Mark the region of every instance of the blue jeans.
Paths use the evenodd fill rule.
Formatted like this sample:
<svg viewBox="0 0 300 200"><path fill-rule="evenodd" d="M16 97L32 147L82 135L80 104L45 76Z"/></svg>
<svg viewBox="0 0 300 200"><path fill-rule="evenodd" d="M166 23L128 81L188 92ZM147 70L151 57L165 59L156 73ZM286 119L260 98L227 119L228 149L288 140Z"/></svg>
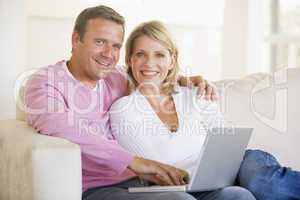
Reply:
<svg viewBox="0 0 300 200"><path fill-rule="evenodd" d="M251 191L254 196L259 200L295 200L300 199L300 172L296 171L286 167L282 167L275 158L275 157L268 153L260 150L247 150L242 163L240 169L237 179L237 184Z"/></svg>
<svg viewBox="0 0 300 200"><path fill-rule="evenodd" d="M140 182L138 178L135 178L130 180L117 184L110 186L92 188L83 193L82 200L255 200L255 197L248 190L241 187L235 186L226 187L218 190L206 192L193 193L191 194L183 192L174 192L140 193L128 193L127 188L130 187L134 187L143 186L141 182Z"/></svg>
<svg viewBox="0 0 300 200"><path fill-rule="evenodd" d="M148 193L139 193L133 194L127 192L127 187L142 186L137 178L111 186L94 188L87 191L83 194L83 200L100 200L104 199L115 200L131 200L135 199L146 200L212 200L291 200L300 200L300 172L294 171L292 169L280 166L276 159L270 154L259 150L247 150L246 152L237 177L237 186L226 187L222 189L208 192L191 193L191 194L180 192Z"/></svg>

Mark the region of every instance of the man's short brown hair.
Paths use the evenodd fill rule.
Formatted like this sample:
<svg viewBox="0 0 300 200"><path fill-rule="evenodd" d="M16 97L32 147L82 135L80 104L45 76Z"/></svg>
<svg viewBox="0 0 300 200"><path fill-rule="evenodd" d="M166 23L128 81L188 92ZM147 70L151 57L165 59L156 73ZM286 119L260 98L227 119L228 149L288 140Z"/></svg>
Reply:
<svg viewBox="0 0 300 200"><path fill-rule="evenodd" d="M124 32L125 28L125 20L123 16L122 16L117 12L111 8L103 5L99 5L101 6L90 7L83 10L78 16L75 22L74 29L73 31L78 33L80 37L80 40L82 40L86 31L86 27L89 19L101 18L105 19L110 20L118 24L122 25L123 29Z"/></svg>

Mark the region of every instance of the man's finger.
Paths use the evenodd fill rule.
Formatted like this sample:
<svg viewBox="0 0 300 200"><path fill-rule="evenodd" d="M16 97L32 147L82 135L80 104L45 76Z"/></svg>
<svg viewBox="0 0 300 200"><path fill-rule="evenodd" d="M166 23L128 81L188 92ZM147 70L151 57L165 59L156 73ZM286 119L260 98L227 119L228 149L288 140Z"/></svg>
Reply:
<svg viewBox="0 0 300 200"><path fill-rule="evenodd" d="M162 185L160 186L166 185L164 182L155 175L150 175L151 174L147 175L140 175L139 177L145 180L149 181L158 185Z"/></svg>
<svg viewBox="0 0 300 200"><path fill-rule="evenodd" d="M181 170L181 173L184 184L188 184L189 182L190 176L189 178L189 173L187 171L183 170Z"/></svg>
<svg viewBox="0 0 300 200"><path fill-rule="evenodd" d="M181 178L182 180L181 175L174 167L174 169L168 170L168 173L172 180L175 185L181 185Z"/></svg>
<svg viewBox="0 0 300 200"><path fill-rule="evenodd" d="M188 88L192 88L194 85L193 81L191 79L187 79L187 83L186 84Z"/></svg>
<svg viewBox="0 0 300 200"><path fill-rule="evenodd" d="M166 172L163 168L159 167L158 166L157 174L157 178L158 178L164 182L168 185L174 185L173 181L172 180L167 171Z"/></svg>
<svg viewBox="0 0 300 200"><path fill-rule="evenodd" d="M207 83L206 85L205 81L203 81L197 85L198 89L197 91L197 95L201 97L204 95L205 95L206 91L205 90Z"/></svg>
<svg viewBox="0 0 300 200"><path fill-rule="evenodd" d="M215 87L213 87L212 93L211 97L212 95L212 100L214 101L218 100L219 96L217 92L217 88Z"/></svg>
<svg viewBox="0 0 300 200"><path fill-rule="evenodd" d="M177 185L181 185L185 184L184 180L183 179L185 173L186 173L185 171L172 166L166 165L162 165L162 166L169 174L169 175L172 179L174 184Z"/></svg>
<svg viewBox="0 0 300 200"><path fill-rule="evenodd" d="M206 89L206 93L205 98L207 100L212 100L212 93L213 89L212 86L208 85L207 85Z"/></svg>

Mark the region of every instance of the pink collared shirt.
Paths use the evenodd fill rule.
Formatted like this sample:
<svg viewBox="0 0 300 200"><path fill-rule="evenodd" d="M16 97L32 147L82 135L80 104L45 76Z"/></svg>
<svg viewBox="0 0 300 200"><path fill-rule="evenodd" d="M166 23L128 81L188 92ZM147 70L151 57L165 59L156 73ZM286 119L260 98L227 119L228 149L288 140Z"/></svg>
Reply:
<svg viewBox="0 0 300 200"><path fill-rule="evenodd" d="M76 80L68 70L65 60L58 63L44 67L34 74L32 76L27 83L25 91L25 100L28 123L36 129L39 133L64 138L79 145L81 149L82 163L82 171L83 191L93 187L109 185L124 181L136 175L126 168L133 159L133 155L121 147L117 142L112 135L111 130L108 111L112 103L117 99L124 95L126 84L124 77L118 72L113 73L105 79L100 80L96 90L91 89Z"/></svg>

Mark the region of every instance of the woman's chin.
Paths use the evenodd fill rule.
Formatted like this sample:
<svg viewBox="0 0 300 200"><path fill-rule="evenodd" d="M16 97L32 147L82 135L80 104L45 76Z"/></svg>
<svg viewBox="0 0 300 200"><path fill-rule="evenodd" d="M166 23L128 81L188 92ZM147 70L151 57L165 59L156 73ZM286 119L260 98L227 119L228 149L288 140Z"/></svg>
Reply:
<svg viewBox="0 0 300 200"><path fill-rule="evenodd" d="M159 81L156 81L150 80L152 81L146 81L140 82L138 87L140 88L138 89L149 89L153 90L154 89L159 91L160 87L161 87L161 83L163 82Z"/></svg>

